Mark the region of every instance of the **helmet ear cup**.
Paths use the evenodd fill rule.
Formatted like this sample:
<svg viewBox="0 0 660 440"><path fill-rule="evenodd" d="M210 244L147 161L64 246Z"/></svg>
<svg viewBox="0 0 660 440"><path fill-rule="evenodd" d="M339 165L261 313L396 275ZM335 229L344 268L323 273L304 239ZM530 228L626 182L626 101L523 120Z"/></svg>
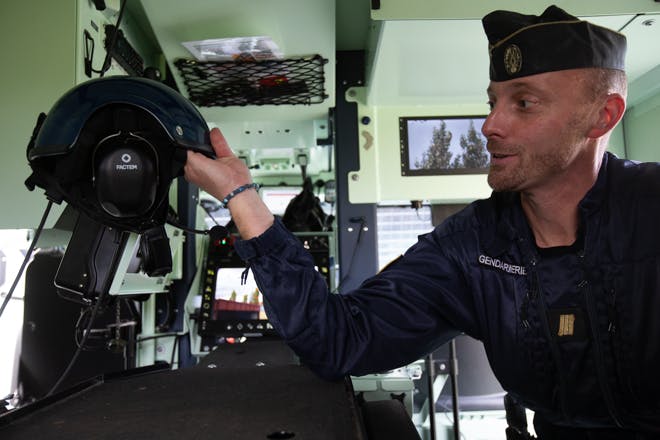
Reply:
<svg viewBox="0 0 660 440"><path fill-rule="evenodd" d="M145 139L134 134L121 132L102 139L95 147L93 157L93 184L96 197L100 207L109 215L115 218L125 218L138 217L149 212L156 202L159 177L158 156L154 147Z"/></svg>

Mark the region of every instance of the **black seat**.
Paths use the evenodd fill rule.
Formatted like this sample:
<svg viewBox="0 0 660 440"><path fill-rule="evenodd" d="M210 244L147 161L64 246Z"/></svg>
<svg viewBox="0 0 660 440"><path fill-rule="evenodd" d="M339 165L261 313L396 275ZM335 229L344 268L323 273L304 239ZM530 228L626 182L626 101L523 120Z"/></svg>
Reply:
<svg viewBox="0 0 660 440"><path fill-rule="evenodd" d="M401 401L397 399L366 401L361 404L361 410L365 428L369 440L419 440L420 437L410 417Z"/></svg>

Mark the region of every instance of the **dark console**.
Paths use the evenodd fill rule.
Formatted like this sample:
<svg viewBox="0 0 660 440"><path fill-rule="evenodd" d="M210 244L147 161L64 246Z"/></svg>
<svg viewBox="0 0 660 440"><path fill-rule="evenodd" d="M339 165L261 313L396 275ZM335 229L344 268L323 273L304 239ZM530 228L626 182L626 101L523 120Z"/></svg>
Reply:
<svg viewBox="0 0 660 440"><path fill-rule="evenodd" d="M269 321L263 306L263 295L257 286L251 271L246 270L246 266L233 248L236 237L232 236L218 240L210 240L206 258L201 286L201 301L198 317L198 331L202 339L202 351L208 351L226 338L247 337L279 337ZM324 277L328 285L332 287L332 253L331 236L327 233L297 233L296 235L313 257L317 269Z"/></svg>

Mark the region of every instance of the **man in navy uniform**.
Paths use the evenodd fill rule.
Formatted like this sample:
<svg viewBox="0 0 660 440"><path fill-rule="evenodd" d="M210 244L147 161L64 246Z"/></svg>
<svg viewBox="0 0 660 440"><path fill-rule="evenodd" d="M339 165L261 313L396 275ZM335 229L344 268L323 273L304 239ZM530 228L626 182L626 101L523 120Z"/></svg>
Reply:
<svg viewBox="0 0 660 440"><path fill-rule="evenodd" d="M483 341L492 369L505 391L535 412L535 429L541 439L643 439L660 437L660 320L655 315L660 309L660 235L656 226L660 213L660 166L654 163L639 164L617 158L606 151L609 136L624 114L626 104L625 37L616 32L579 19L552 5L539 16L497 10L484 17L483 25L489 41L490 81L487 92L491 110L483 128L491 158L488 181L494 192L489 199L476 201L425 235L400 258L352 292L332 296L303 247L270 213L254 190L248 168L234 156L219 130L210 132L217 160L189 152L185 177L226 203L242 237L236 248L252 270L264 295L267 312L275 328L308 366L327 378L370 373L398 367L420 358L462 332Z"/></svg>

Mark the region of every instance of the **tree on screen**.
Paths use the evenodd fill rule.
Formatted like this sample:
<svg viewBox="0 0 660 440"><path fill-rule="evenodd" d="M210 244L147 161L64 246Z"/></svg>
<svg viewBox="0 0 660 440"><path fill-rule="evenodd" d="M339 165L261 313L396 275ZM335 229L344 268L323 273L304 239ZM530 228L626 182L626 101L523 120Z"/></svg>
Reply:
<svg viewBox="0 0 660 440"><path fill-rule="evenodd" d="M474 128L474 122L470 119L470 125L466 134L461 134L460 139L460 145L463 152L459 157L454 160L453 167L456 168L475 168L475 169L487 167L489 162L489 156L485 147L485 142L483 136Z"/></svg>
<svg viewBox="0 0 660 440"><path fill-rule="evenodd" d="M452 137L452 133L446 129L446 122L442 120L439 126L433 128L431 142L427 151L423 153L421 160L417 160L415 163L415 168L434 169L440 169L449 168L451 164L452 154L449 149Z"/></svg>

